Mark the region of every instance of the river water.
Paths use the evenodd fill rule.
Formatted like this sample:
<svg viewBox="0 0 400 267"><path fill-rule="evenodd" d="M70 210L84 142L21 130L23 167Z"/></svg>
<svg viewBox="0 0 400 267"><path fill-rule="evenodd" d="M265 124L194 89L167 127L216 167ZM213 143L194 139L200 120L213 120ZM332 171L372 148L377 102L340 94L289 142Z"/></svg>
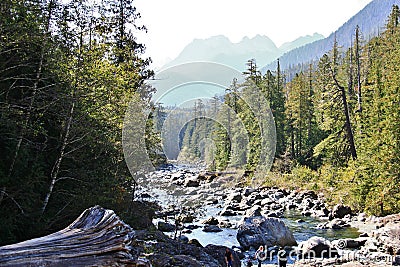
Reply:
<svg viewBox="0 0 400 267"><path fill-rule="evenodd" d="M181 205L180 200L185 199L186 204L195 208L197 212L195 221L191 224L202 226L185 235L190 239L197 239L201 245L205 246L209 244L222 245L229 247L240 246L236 238L237 231L236 226L243 216L232 216L226 217L218 215L223 207L221 203L215 204L205 204L205 202L201 197L202 193L197 195L192 192L189 192L172 187L166 181L150 179L147 182L147 191L164 207L173 204L177 206ZM355 238L359 236L358 228L347 228L336 230L329 229L327 230L317 229L317 225L324 221L314 217L306 217L301 215L299 211L290 210L285 213L282 219L292 232L297 242L308 240L311 236L319 236L331 240L345 238ZM201 222L211 216L223 221L228 221L232 224L232 228L220 228L224 231L215 233L209 233L202 231L203 228ZM276 258L265 260L265 263L276 263ZM249 251L244 253L247 258L254 254L254 251ZM163 173L160 176L169 174L170 170L162 170ZM172 237L174 233L165 233ZM187 201L189 198L198 201ZM161 219L157 219L153 222L156 223ZM301 219L304 222L297 222Z"/></svg>

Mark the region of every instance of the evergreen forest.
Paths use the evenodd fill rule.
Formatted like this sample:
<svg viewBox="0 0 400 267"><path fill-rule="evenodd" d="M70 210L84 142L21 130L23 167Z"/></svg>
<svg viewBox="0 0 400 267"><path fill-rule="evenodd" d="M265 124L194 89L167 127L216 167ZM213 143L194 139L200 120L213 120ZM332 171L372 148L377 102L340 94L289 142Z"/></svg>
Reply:
<svg viewBox="0 0 400 267"><path fill-rule="evenodd" d="M146 115L145 109L155 111L147 119L145 136L148 153L155 166L163 163L161 126L172 111L184 124L184 128L178 129L180 146L169 152L180 162L205 163L210 171L240 170L246 172L243 183L248 184L255 178L262 185L283 187L293 189L309 189L324 193L329 204L342 203L350 206L356 211L377 215L400 213L400 9L394 5L385 27L379 35L367 40L358 27L354 29L352 46L346 50L335 40L330 51L316 61L305 63L295 69L282 70L278 62L276 69L260 72L255 60L249 58L243 81L234 80L224 95L208 100L197 100L193 108L160 107L150 100L155 89L144 84L155 75L150 68L151 59L144 57L145 47L136 37L138 32L146 31L132 0L106 0L93 2L80 0L1 0L0 8L0 246L51 233L68 225L86 208L96 205L115 210L128 224L134 222L130 207L134 180L124 160L122 133L124 117L130 102L144 108L136 110L138 116ZM184 121L189 113L194 113L194 120ZM265 121L262 127L254 121Z"/></svg>

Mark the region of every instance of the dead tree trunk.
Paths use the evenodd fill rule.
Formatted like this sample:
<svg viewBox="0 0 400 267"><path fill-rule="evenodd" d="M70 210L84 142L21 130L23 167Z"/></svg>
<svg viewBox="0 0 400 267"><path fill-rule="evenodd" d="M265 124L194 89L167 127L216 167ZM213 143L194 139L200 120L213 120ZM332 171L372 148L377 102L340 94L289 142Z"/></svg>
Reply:
<svg viewBox="0 0 400 267"><path fill-rule="evenodd" d="M134 236L134 232L131 227L123 222L112 210L107 210L96 206L86 210L70 225L64 229L52 234L11 245L0 247L0 266L15 266L13 267L24 266L151 266L148 264L137 260L132 251L132 239Z"/></svg>
<svg viewBox="0 0 400 267"><path fill-rule="evenodd" d="M332 71L332 76L336 85L338 88L341 95L343 107L343 113L345 117L345 126L347 137L349 144L352 159L356 159L357 158L357 154L355 145L353 132L351 124L348 106L346 94L345 89L344 87L340 85L334 73Z"/></svg>

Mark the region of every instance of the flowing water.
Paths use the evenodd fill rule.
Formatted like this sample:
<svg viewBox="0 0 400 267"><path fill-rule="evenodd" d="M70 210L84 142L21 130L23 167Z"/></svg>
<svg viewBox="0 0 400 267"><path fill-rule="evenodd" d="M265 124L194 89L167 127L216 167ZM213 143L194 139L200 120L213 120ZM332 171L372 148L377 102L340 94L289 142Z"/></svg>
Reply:
<svg viewBox="0 0 400 267"><path fill-rule="evenodd" d="M190 239L196 239L204 246L209 244L222 245L229 247L240 246L236 238L237 231L236 227L242 216L233 216L225 217L217 215L223 208L221 204L207 205L204 202L194 201L191 205L195 207L197 212L197 216L195 220L192 224L202 226L185 235ZM327 229L327 230L317 229L317 225L324 221L317 218L302 216L299 211L290 210L285 213L282 219L293 233L295 238L298 243L307 240L313 236L319 236L331 240L345 238L355 238L359 236L358 228L346 228L338 230ZM162 205L165 206L172 203L177 205L178 201L188 192L178 190L174 187L170 187L165 183L158 182L149 184L152 188L151 192ZM224 231L209 233L202 231L203 228L201 222L211 216L223 221L228 221L232 224L232 228L220 228ZM253 255L255 251L249 251L244 253L247 259ZM276 257L265 260L265 263L276 263ZM200 196L193 194L193 199L197 199ZM168 234L172 237L173 233ZM301 218L302 222L298 222ZM289 264L293 260L289 260ZM186 194L186 199L189 199Z"/></svg>

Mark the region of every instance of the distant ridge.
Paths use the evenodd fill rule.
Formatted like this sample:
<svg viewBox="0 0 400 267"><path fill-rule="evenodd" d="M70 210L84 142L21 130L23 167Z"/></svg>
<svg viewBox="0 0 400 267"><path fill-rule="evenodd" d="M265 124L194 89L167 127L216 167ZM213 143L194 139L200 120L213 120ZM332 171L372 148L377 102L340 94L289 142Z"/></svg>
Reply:
<svg viewBox="0 0 400 267"><path fill-rule="evenodd" d="M179 64L196 61L207 61L219 63L227 65L242 71L244 70L247 60L255 58L259 66L263 66L271 62L284 53L292 49L323 38L325 37L321 34L315 33L316 34L300 37L293 41L284 44L278 48L272 40L266 36L258 35L252 38L244 37L239 43L233 43L226 37L222 35L215 36L205 39L196 39L186 46L177 58L167 63L163 68L169 67Z"/></svg>
<svg viewBox="0 0 400 267"><path fill-rule="evenodd" d="M349 48L354 37L354 34L357 24L360 28L362 38L366 41L382 32L393 5L400 5L400 0L374 0L366 6L336 31L324 39L318 40L314 42L292 50L279 57L280 63L280 67L284 70L296 65L310 62L314 60L318 60L325 53L331 50L333 46L335 36L340 47ZM264 73L268 70L276 70L276 60L261 69L261 72Z"/></svg>

